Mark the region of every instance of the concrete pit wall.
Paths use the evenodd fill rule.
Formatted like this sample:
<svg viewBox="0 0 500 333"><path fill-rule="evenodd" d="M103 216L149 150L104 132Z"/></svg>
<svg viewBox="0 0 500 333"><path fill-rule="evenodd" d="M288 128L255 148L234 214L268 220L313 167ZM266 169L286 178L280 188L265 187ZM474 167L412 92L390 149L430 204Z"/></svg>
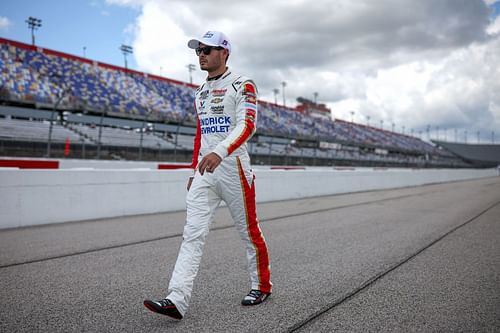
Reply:
<svg viewBox="0 0 500 333"><path fill-rule="evenodd" d="M157 213L181 210L185 208L186 181L190 174L191 170L117 169L83 169L25 170L0 168L0 228L7 228L95 219L131 215ZM315 168L300 170L271 170L267 167L255 170L257 181L257 202L263 202L364 191L404 187L495 176L498 172L493 169L476 170L472 169L367 169L335 170L331 168Z"/></svg>

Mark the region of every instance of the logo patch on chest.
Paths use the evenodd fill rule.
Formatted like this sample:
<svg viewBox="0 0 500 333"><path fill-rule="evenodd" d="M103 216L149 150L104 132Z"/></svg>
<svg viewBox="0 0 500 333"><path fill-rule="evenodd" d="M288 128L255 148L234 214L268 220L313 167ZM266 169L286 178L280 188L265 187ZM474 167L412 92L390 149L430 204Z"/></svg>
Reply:
<svg viewBox="0 0 500 333"><path fill-rule="evenodd" d="M225 133L229 132L229 128L231 123L231 120L229 116L224 116L220 117L209 117L200 119L201 131L202 134L221 133Z"/></svg>
<svg viewBox="0 0 500 333"><path fill-rule="evenodd" d="M218 96L220 97L225 96L227 89L216 89L212 90L212 96L216 97Z"/></svg>
<svg viewBox="0 0 500 333"><path fill-rule="evenodd" d="M224 111L224 106L222 105L218 105L214 106L211 106L210 111L214 114L222 114Z"/></svg>
<svg viewBox="0 0 500 333"><path fill-rule="evenodd" d="M209 93L209 91L208 90L204 90L206 91L202 91L200 94L200 97L198 97L202 100L206 99L208 97Z"/></svg>
<svg viewBox="0 0 500 333"><path fill-rule="evenodd" d="M223 102L224 99L219 97L215 97L217 98L213 98L210 102L212 104L218 104L222 102Z"/></svg>

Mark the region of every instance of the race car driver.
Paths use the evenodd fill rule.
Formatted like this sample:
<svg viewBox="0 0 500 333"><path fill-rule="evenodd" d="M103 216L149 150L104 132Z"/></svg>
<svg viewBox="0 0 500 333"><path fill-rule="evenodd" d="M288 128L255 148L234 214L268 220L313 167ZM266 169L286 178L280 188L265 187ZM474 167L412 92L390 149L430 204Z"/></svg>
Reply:
<svg viewBox="0 0 500 333"><path fill-rule="evenodd" d="M271 293L272 289L268 251L256 214L254 174L251 169L246 143L254 133L257 114L257 91L255 83L249 78L232 73L226 65L227 60L231 52L231 43L224 33L216 31L208 31L202 38L189 40L188 47L195 50L199 60L200 68L208 72L207 81L196 90L195 105L198 117L198 123L193 156L194 175L188 180L187 209L187 217L183 235L183 240L169 285L167 297L159 301L145 300L144 305L150 310L177 319L182 319L187 312L194 282L199 267L206 236L213 221L215 211L222 200L227 204L236 227L246 245L247 267L251 282L251 290L242 300L241 305L256 305L265 301Z"/></svg>

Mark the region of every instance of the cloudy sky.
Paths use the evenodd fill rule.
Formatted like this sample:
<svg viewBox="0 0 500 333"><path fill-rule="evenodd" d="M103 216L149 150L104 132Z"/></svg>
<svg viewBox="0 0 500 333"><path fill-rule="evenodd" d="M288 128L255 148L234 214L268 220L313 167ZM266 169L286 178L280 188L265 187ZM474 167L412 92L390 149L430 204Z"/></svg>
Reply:
<svg viewBox="0 0 500 333"><path fill-rule="evenodd" d="M36 0L7 0L0 3L0 36L30 43L30 35L23 20L29 15L44 19L44 24L38 33L38 45L80 55L85 45L87 57L122 66L123 60L117 48L121 42L134 47L133 58L129 62L133 68L184 81L189 81L187 64L197 64L197 57L185 46L188 38L201 36L206 30L222 30L230 37L234 48L228 64L233 70L253 77L259 88L261 99L274 102L273 88L279 89L278 103L283 104L282 82L286 82L285 92L286 106L295 106L298 95L312 100L317 92L317 100L331 108L333 117L390 129L416 135L430 126L432 138L463 141L467 130L467 142L477 143L478 131L482 142L491 143L493 131L496 144L500 142L500 0L337 0L239 1L220 0L206 1L184 0L99 0L78 1L47 0L42 7ZM198 70L192 74L194 83L200 83L206 75Z"/></svg>

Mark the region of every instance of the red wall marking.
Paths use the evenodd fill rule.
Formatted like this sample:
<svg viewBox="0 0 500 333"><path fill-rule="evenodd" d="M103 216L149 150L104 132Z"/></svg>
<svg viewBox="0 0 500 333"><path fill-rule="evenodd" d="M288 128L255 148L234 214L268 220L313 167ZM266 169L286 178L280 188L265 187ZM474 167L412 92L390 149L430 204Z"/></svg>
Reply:
<svg viewBox="0 0 500 333"><path fill-rule="evenodd" d="M22 169L59 169L59 161L34 160L6 160L0 159L0 167L16 167Z"/></svg>

